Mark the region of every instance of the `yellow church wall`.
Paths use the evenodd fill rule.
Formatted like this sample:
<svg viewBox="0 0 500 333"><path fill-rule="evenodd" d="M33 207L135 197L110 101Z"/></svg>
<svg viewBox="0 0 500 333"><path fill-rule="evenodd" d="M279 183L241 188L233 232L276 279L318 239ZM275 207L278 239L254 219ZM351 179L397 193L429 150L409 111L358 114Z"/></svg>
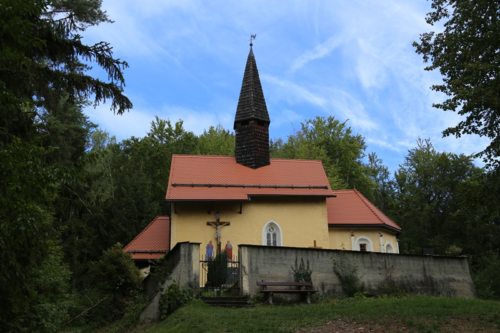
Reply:
<svg viewBox="0 0 500 333"><path fill-rule="evenodd" d="M326 207L324 199L311 201L287 200L282 201L276 200L261 200L244 202L241 207L242 211L240 215L240 203L227 204L223 205L219 203L210 206L210 204L176 203L172 212L171 227L171 249L176 243L187 241L201 243L202 256L205 256L205 248L210 239L214 246L214 255L216 246L215 233L215 228L207 225L207 221L215 221L214 212L219 211L220 221L229 221L230 225L221 228L221 241L223 250L228 239L233 246L233 255L237 255L237 244L248 244L263 245L263 231L266 224L271 221L276 223L279 227L281 232L282 246L297 247L313 247L316 241L316 247L329 248L330 241L328 232Z"/></svg>
<svg viewBox="0 0 500 333"><path fill-rule="evenodd" d="M329 228L329 236L330 240L329 245L331 249L359 250L359 247L356 247L356 242L361 238L369 239L372 247L371 252L386 252L387 244L391 244L394 253L399 253L399 249L396 235L387 231L384 229L362 229L358 228L354 229L342 228Z"/></svg>

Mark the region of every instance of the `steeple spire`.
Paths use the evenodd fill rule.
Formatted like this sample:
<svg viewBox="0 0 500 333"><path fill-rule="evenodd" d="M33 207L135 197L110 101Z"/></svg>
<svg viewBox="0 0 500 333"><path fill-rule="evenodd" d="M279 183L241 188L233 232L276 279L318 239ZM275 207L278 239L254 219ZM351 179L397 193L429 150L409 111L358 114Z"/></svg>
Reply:
<svg viewBox="0 0 500 333"><path fill-rule="evenodd" d="M264 96L260 81L259 75L252 47L251 47L248 56L241 88L236 114L235 123L242 120L257 119L270 123L270 121Z"/></svg>
<svg viewBox="0 0 500 333"><path fill-rule="evenodd" d="M252 35L250 41L250 49L247 60L241 89L235 118L234 127L236 134L236 147L235 152L237 162L246 166L253 168L258 168L269 164L269 133L268 131L270 120L261 85L258 71L252 47L255 35Z"/></svg>

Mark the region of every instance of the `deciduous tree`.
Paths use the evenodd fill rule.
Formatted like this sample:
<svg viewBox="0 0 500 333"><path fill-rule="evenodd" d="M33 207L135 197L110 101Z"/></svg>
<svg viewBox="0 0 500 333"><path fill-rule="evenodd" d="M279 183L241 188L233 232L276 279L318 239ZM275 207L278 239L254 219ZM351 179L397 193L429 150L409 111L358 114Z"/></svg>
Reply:
<svg viewBox="0 0 500 333"><path fill-rule="evenodd" d="M437 32L428 32L421 35L419 42L414 42L417 53L421 54L425 62L429 64L426 70L439 70L443 79L443 83L432 86L433 90L444 93L447 98L442 102L436 103L435 107L447 111L453 111L465 117L455 126L444 130L444 136L453 135L459 137L466 134L477 134L488 138L490 142L486 149L480 153L490 165L500 166L500 23L500 2L493 0L460 1L456 0L432 0L432 11L427 14L426 21L431 25L443 24L444 30Z"/></svg>

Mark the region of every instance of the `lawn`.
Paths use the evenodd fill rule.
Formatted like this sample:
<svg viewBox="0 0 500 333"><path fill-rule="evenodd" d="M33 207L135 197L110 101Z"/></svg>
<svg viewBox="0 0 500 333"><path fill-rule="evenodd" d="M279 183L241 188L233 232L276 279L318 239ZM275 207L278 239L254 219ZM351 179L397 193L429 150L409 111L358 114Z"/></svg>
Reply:
<svg viewBox="0 0 500 333"><path fill-rule="evenodd" d="M355 298L339 300L326 300L310 305L301 304L293 305L258 305L252 308L239 309L211 307L198 301L194 301L178 310L164 321L144 329L148 333L187 332L300 332L464 332L500 332L500 302L474 299L443 298L433 297L388 297L386 298Z"/></svg>

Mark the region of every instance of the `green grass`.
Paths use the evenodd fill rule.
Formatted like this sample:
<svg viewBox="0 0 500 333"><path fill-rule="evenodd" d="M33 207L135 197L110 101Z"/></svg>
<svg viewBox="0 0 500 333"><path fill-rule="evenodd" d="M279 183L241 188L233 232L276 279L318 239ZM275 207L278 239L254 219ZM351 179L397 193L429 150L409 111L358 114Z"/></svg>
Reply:
<svg viewBox="0 0 500 333"><path fill-rule="evenodd" d="M318 327L335 320L342 320L354 323L369 323L381 325L399 323L412 332L424 332L455 331L446 329L447 325L453 325L464 328L463 332L479 330L489 332L500 331L500 302L474 299L443 298L431 297L388 297L386 298L355 298L340 300L329 300L310 305L301 304L293 305L257 305L256 307L239 309L211 307L198 301L194 301L180 309L162 322L147 328L144 332L151 333L186 332L192 333L199 332L294 332L301 328Z"/></svg>

